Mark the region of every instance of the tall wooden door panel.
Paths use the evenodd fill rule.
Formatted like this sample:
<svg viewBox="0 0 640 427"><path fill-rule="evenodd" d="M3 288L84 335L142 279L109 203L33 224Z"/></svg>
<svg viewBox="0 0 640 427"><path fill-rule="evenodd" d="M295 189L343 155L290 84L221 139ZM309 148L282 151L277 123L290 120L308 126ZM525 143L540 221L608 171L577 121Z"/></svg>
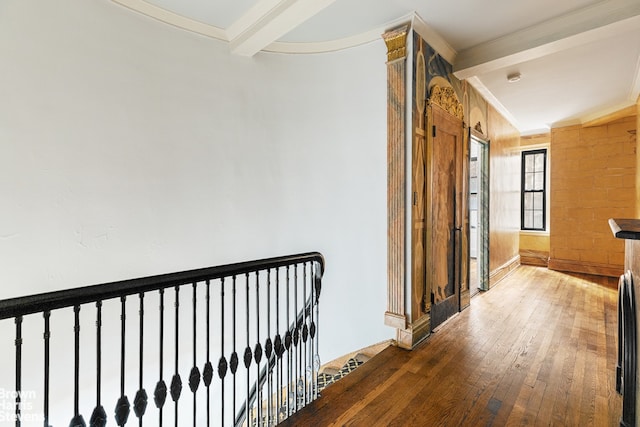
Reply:
<svg viewBox="0 0 640 427"><path fill-rule="evenodd" d="M431 172L432 176L431 197L431 233L429 266L431 271L431 327L434 328L460 310L461 231L462 155L462 124L460 120L443 111L438 106L432 106L432 153Z"/></svg>

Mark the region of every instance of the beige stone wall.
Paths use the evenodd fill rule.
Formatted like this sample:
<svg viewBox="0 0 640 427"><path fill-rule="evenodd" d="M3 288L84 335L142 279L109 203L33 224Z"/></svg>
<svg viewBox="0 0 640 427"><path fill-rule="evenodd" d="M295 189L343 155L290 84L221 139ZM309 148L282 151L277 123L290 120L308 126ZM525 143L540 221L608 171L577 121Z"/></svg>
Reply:
<svg viewBox="0 0 640 427"><path fill-rule="evenodd" d="M522 257L524 251L528 251L545 252L548 256L550 248L550 239L549 235L543 234L536 234L524 232L520 232L520 252Z"/></svg>
<svg viewBox="0 0 640 427"><path fill-rule="evenodd" d="M608 225L608 218L632 218L636 211L636 139L637 117L629 117L606 124L592 127L573 126L551 129L551 178L550 187L551 195L550 218L550 256L549 267L556 270L582 272L604 275L616 276L622 273L624 262L624 243L613 237Z"/></svg>

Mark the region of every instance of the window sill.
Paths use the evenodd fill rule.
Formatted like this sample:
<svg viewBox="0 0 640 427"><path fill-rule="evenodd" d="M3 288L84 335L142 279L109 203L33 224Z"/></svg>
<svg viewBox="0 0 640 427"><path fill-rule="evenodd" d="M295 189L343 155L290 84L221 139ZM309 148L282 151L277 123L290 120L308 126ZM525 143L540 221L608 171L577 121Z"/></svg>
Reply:
<svg viewBox="0 0 640 427"><path fill-rule="evenodd" d="M550 235L549 230L540 231L530 230L520 230L520 235L539 236L548 236Z"/></svg>

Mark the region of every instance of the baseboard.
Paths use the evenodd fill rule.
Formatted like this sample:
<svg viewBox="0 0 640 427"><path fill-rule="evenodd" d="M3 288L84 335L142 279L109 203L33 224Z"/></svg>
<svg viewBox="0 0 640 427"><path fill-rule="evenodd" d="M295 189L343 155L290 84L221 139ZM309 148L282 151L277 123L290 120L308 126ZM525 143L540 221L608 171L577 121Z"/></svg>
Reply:
<svg viewBox="0 0 640 427"><path fill-rule="evenodd" d="M359 354L363 354L369 358L374 356L382 351L389 346L396 345L395 340L389 339L358 350L349 353L339 357L329 362L322 365L320 372L328 368L333 369L339 370L350 358L354 357Z"/></svg>
<svg viewBox="0 0 640 427"><path fill-rule="evenodd" d="M398 347L410 350L414 348L419 343L429 336L431 332L431 318L429 312L417 320L408 325L407 329L397 329L397 337L396 339Z"/></svg>
<svg viewBox="0 0 640 427"><path fill-rule="evenodd" d="M549 261L549 252L545 251L531 250L526 249L520 251L520 265L530 265L535 266L548 267Z"/></svg>
<svg viewBox="0 0 640 427"><path fill-rule="evenodd" d="M520 255L517 255L499 267L490 272L489 279L489 289L495 285L513 271L520 265Z"/></svg>
<svg viewBox="0 0 640 427"><path fill-rule="evenodd" d="M384 322L386 326L390 326L397 329L402 329L406 328L407 322L406 316L393 313L387 311L385 313Z"/></svg>
<svg viewBox="0 0 640 427"><path fill-rule="evenodd" d="M610 277L618 278L624 271L624 266L620 265L612 265L595 263L580 261L549 258L548 268L552 270L568 272L580 273Z"/></svg>

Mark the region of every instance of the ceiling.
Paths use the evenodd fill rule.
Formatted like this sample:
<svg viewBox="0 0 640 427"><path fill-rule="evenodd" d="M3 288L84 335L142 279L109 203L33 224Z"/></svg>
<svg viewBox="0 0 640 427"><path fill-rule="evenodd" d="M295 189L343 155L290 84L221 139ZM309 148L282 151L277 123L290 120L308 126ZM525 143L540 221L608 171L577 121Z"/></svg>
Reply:
<svg viewBox="0 0 640 427"><path fill-rule="evenodd" d="M466 79L525 134L539 133L556 126L594 123L604 116L619 117L633 114L635 103L640 93L640 0L536 0L524 1L502 0L155 0L112 0L127 7L173 25L228 42L232 54L252 56L261 51L292 53L314 53L343 49L378 40L383 32L412 19L415 27L454 67L454 74L461 79ZM507 76L518 72L522 78L516 82L508 82Z"/></svg>

